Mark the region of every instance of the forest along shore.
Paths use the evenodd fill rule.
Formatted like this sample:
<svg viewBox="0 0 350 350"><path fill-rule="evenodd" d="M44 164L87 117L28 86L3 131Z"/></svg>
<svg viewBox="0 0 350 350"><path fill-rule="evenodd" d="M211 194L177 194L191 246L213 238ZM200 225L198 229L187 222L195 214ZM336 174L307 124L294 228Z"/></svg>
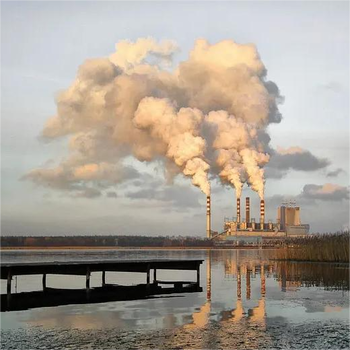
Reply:
<svg viewBox="0 0 350 350"><path fill-rule="evenodd" d="M217 248L222 249L223 245L217 246L215 240L199 237L169 236L137 236L107 235L103 236L93 235L76 236L68 234L64 236L8 236L4 235L0 237L1 249L91 249L179 249L198 249ZM274 242L264 242L263 247L274 247L278 244L281 245L281 240ZM249 246L243 246L246 248L258 246L253 244ZM233 244L227 244L228 248L233 248Z"/></svg>

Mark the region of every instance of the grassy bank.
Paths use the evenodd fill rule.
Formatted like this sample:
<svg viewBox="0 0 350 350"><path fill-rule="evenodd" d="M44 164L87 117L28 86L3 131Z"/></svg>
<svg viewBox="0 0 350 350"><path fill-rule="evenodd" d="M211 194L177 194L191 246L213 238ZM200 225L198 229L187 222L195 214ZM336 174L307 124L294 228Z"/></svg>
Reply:
<svg viewBox="0 0 350 350"><path fill-rule="evenodd" d="M315 235L305 238L296 238L288 240L285 247L276 251L276 259L283 260L325 262L349 262L349 233Z"/></svg>

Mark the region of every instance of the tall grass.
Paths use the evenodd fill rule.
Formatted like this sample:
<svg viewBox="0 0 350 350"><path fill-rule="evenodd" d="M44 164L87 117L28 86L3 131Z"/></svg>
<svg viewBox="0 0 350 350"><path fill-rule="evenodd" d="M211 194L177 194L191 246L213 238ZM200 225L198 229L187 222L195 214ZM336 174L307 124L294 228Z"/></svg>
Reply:
<svg viewBox="0 0 350 350"><path fill-rule="evenodd" d="M313 235L303 238L293 238L287 240L284 247L276 252L276 259L281 260L308 261L321 262L349 262L349 241L350 236L348 231L347 233L327 234L321 234Z"/></svg>

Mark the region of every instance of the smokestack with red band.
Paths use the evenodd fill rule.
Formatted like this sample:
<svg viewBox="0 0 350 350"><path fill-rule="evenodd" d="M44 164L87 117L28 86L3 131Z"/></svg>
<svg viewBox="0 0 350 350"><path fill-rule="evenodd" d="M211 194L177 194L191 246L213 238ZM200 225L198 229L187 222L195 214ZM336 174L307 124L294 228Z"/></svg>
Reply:
<svg viewBox="0 0 350 350"><path fill-rule="evenodd" d="M209 196L207 196L207 214L206 218L207 218L206 228L207 234L207 238L210 238L211 236L211 197Z"/></svg>
<svg viewBox="0 0 350 350"><path fill-rule="evenodd" d="M260 225L262 230L264 229L265 215L265 204L264 200L261 200L260 203Z"/></svg>
<svg viewBox="0 0 350 350"><path fill-rule="evenodd" d="M240 198L237 198L237 223L240 223L241 219L240 203Z"/></svg>
<svg viewBox="0 0 350 350"><path fill-rule="evenodd" d="M248 224L250 221L250 198L248 197L246 197L246 223Z"/></svg>

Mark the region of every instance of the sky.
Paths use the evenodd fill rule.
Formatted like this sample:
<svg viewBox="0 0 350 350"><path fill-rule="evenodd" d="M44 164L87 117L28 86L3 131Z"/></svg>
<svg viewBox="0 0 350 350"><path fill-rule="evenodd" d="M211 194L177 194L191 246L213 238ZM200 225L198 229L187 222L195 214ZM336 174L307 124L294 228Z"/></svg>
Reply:
<svg viewBox="0 0 350 350"><path fill-rule="evenodd" d="M122 40L136 41L139 37L175 41L179 49L173 54L173 66L187 60L196 40L204 37L211 45L227 39L240 44L254 43L267 70L267 78L277 84L284 101L279 107L283 121L268 126L271 147L277 151L266 166L265 198L266 202L266 219L276 220L278 204L287 199L296 200L301 207L301 221L311 225L311 232L325 232L342 230L349 224L349 2L325 1L288 2L284 1L210 2L27 2L2 2L1 17L1 226L3 235L133 234L205 236L205 195L186 177L178 174L171 185L166 182L162 165L158 162L141 162L132 157L126 157L124 162L128 170L127 179L108 189L104 195L85 194L77 195L66 189L48 186L27 176L34 169L49 167L67 157L69 150L67 137L49 140L40 137L48 119L56 114L59 93L69 87L75 79L79 67L86 59L107 57L116 51L115 45ZM224 186L216 179L212 179L212 230L222 231L224 218L233 216L235 211L235 193L231 186ZM259 200L258 194L244 185L242 197L251 196L252 217L258 218ZM287 152L292 146L302 152Z"/></svg>

